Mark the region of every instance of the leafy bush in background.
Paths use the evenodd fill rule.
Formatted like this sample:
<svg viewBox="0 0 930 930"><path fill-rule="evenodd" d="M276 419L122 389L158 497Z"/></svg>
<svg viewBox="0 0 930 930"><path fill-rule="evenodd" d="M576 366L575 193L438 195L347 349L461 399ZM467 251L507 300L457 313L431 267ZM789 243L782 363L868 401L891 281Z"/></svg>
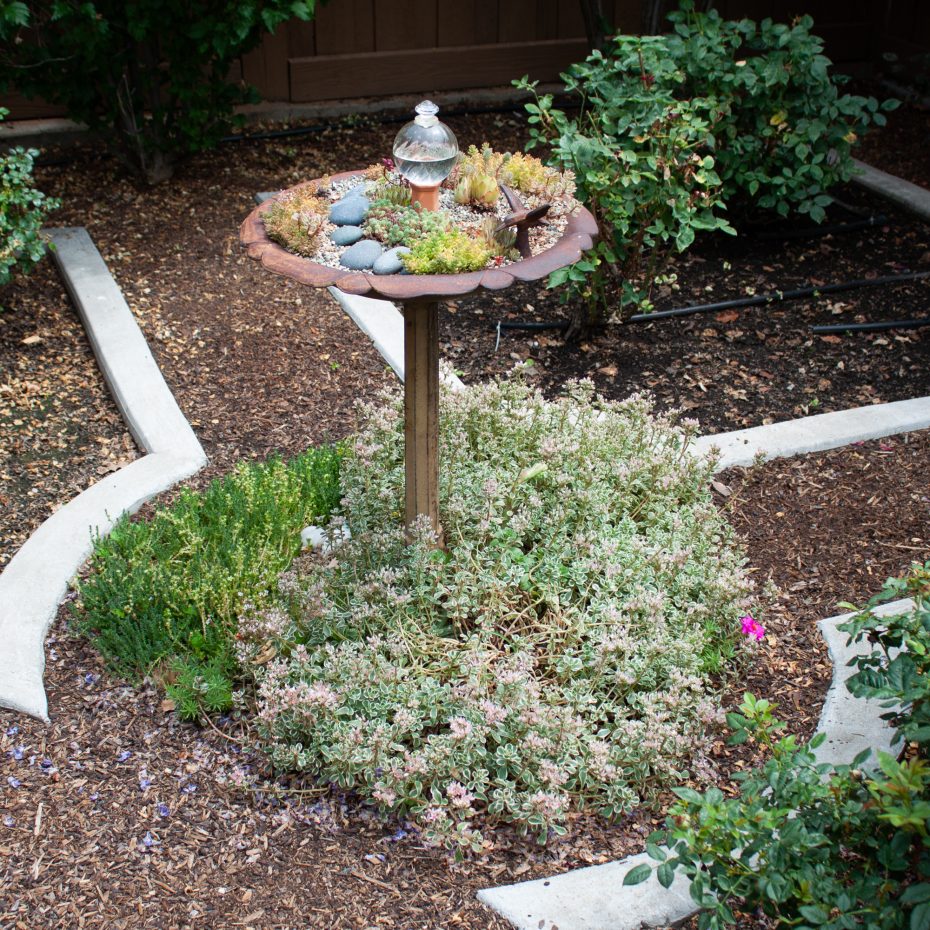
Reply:
<svg viewBox="0 0 930 930"><path fill-rule="evenodd" d="M870 642L873 651L854 660L859 669L846 684L855 696L879 700L890 710L883 716L897 727L898 757L879 752L876 771L863 771L869 753L864 753L849 767L818 763L814 751L823 741L823 734L801 747L793 736L775 739L783 725L773 718L770 702L747 695L739 713L728 715L736 743L755 738L773 754L762 769L736 776L742 783L739 797L726 799L717 788L701 794L690 789L678 789L679 802L669 811L666 833L651 837L650 852L659 861L658 879L668 887L679 870L692 882L692 897L703 910L698 922L701 930L716 930L735 923L734 908L760 909L780 926L807 930L926 930L930 923L930 597L930 561L902 580L891 579L868 606L842 627L854 643ZM907 594L914 598L914 609L894 616L877 616L871 608ZM650 874L648 865L630 871L624 882L633 885ZM666 842L668 853L657 845Z"/></svg>
<svg viewBox="0 0 930 930"><path fill-rule="evenodd" d="M851 150L857 138L872 124L885 125L883 110L893 109L898 103L890 100L881 105L873 98L839 93L846 76L830 74L831 61L823 54L823 41L811 32L814 25L811 16L800 16L790 24L750 20L726 21L714 10L699 15L689 1L668 17L674 31L666 37L667 54L680 72L675 95L687 99L699 96L715 101L718 111L710 144L723 185L724 200L732 207L740 203L774 211L783 217L794 211L822 222L831 187L850 178L854 170Z"/></svg>
<svg viewBox="0 0 930 930"><path fill-rule="evenodd" d="M32 170L38 150L15 147L5 154L0 155L0 286L7 283L17 269L26 272L43 256L46 244L40 232L47 215L60 206L60 201L47 196L33 187ZM0 121L10 112L0 107Z"/></svg>
<svg viewBox="0 0 930 930"><path fill-rule="evenodd" d="M723 207L721 183L706 145L712 126L709 101L678 101L673 92L674 64L663 57L666 43L664 37L618 37L611 57L596 52L562 76L568 91L582 98L581 113L571 116L554 106L552 95L536 96L535 83L524 79L516 85L533 93L535 102L528 104L531 147L542 144L550 145L553 162L575 174L577 198L595 215L601 235L594 247L578 262L550 275L549 286L571 284L564 296L581 295L589 317L573 322L577 325L604 320L621 307L641 303L648 296L653 281L673 253L689 247L699 229L733 231L718 212ZM645 70L644 61L648 58L651 72Z"/></svg>
<svg viewBox="0 0 930 930"><path fill-rule="evenodd" d="M717 711L708 680L732 659L750 586L730 528L708 495L712 464L685 451L697 424L676 426L639 395L618 405L595 397L591 383L578 384L551 403L519 381L487 384L440 398L440 516L447 548L437 550L428 524L407 545L402 524L404 470L402 405L397 391L385 406L363 407L360 433L342 469L343 513L353 536L328 559L297 563L281 580L290 607L249 612L239 625L239 654L258 679L259 727L274 763L356 791L388 810L412 814L432 840L458 848L481 849L480 822L508 821L544 840L563 831L570 810L585 808L616 817L687 767Z"/></svg>
<svg viewBox="0 0 930 930"><path fill-rule="evenodd" d="M0 91L14 87L21 93L65 106L70 117L83 122L99 133L124 162L153 184L170 176L177 157L213 146L229 128L234 104L256 101L254 90L228 82L231 67L237 58L258 44L262 30L270 31L291 17L310 19L316 0L224 0L208 3L179 0L46 0L27 3L6 3L0 10Z"/></svg>
<svg viewBox="0 0 930 930"><path fill-rule="evenodd" d="M656 276L673 251L688 248L699 230L734 232L720 211L760 208L785 216L794 211L822 220L832 184L849 178L853 170L851 146L870 123L883 124L881 109L891 109L896 102L839 94L840 77L831 75L821 39L811 34L812 19L806 15L789 24L724 21L716 11L697 13L689 1L669 17L674 31L662 36L615 36L605 52L597 51L562 75L566 90L581 106L577 115L554 108L551 95L539 96L525 78L515 83L535 96L528 106L531 147L546 144L556 165L575 171L579 198L597 216L602 241L576 265L553 274L549 285L570 284L566 297L579 296L587 303L587 318L577 322L601 322L635 304L647 310Z"/></svg>
<svg viewBox="0 0 930 930"><path fill-rule="evenodd" d="M150 521L121 520L107 537L98 538L90 563L91 573L80 585L76 613L78 627L90 634L110 665L133 677L157 669L163 679L176 680L173 693L183 716L197 716L202 709L219 710L229 705L230 679L235 673L233 645L238 616L252 605L267 605L280 573L287 568L301 547L300 532L309 523L325 522L339 502L339 450L324 445L286 462L275 459L263 464L240 463L229 476L213 482L203 493L185 489L174 504L158 509Z"/></svg>

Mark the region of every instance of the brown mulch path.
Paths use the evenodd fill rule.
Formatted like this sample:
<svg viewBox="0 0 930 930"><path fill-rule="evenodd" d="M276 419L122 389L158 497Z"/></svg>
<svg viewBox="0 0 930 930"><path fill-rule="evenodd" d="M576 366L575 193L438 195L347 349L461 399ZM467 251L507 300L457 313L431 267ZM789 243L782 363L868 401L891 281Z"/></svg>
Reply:
<svg viewBox="0 0 930 930"><path fill-rule="evenodd" d="M0 571L37 527L57 508L108 473L122 467L139 454L105 383L80 321L50 261L46 260L29 277L17 279L0 292L0 485Z"/></svg>
<svg viewBox="0 0 930 930"><path fill-rule="evenodd" d="M70 635L61 619L48 643L47 687L54 719L50 726L0 711L0 886L0 926L36 928L180 928L243 926L262 928L503 928L507 925L476 902L475 889L606 860L637 850L660 816L643 808L613 828L579 817L569 838L542 850L503 832L486 858L456 866L443 852L428 849L351 800L332 795L291 796L287 801L244 793L234 782L254 771L260 761L217 732L178 724L151 687L133 688L110 676L87 643ZM732 703L746 687L774 698L793 729L807 735L813 729L830 670L813 625L843 600L863 601L877 590L883 580L930 552L930 498L926 476L930 470L930 432L924 432L726 473L719 480L732 493L720 497L742 539L759 582L770 579L783 590L763 616L769 632L753 667L725 697ZM712 756L724 768L749 764L748 749L731 754L720 737ZM218 721L234 734L237 724Z"/></svg>

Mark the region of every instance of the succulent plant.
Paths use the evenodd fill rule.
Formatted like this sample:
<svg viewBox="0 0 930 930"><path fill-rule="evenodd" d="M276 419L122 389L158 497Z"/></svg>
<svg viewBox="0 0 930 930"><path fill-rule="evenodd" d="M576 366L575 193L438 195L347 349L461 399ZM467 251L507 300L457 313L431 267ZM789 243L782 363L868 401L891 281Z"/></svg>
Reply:
<svg viewBox="0 0 930 930"><path fill-rule="evenodd" d="M452 274L475 271L485 267L492 254L484 242L467 234L456 228L452 228L431 233L413 244L410 252L403 255L402 260L407 270L415 274Z"/></svg>
<svg viewBox="0 0 930 930"><path fill-rule="evenodd" d="M496 206L500 193L498 183L492 175L476 171L464 173L455 186L454 197L458 204L470 205L482 210L492 210Z"/></svg>
<svg viewBox="0 0 930 930"><path fill-rule="evenodd" d="M488 216L477 229L477 237L482 241L493 257L518 259L520 254L515 250L516 237L516 230L502 225L498 217Z"/></svg>
<svg viewBox="0 0 930 930"><path fill-rule="evenodd" d="M274 202L262 216L265 228L269 238L291 251L304 256L312 256L317 252L319 236L327 221L329 206L328 198L321 196L322 190L320 183L316 183L299 189L283 199Z"/></svg>
<svg viewBox="0 0 930 930"><path fill-rule="evenodd" d="M411 202L411 189L406 183L399 183L386 178L377 183L370 195L372 202L376 204L380 202L397 206L408 206Z"/></svg>
<svg viewBox="0 0 930 930"><path fill-rule="evenodd" d="M412 206L400 206L382 201L373 203L366 220L365 229L368 234L390 246L401 245L409 246L432 233L447 229L449 224L448 215L439 211L428 211Z"/></svg>

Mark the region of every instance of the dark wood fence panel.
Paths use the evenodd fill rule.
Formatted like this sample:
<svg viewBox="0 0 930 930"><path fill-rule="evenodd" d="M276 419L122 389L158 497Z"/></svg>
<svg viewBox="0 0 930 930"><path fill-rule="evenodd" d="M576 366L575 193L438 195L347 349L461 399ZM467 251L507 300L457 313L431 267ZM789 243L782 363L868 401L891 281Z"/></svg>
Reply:
<svg viewBox="0 0 930 930"><path fill-rule="evenodd" d="M229 78L253 84L265 100L298 102L499 85L525 73L544 81L554 80L569 64L586 56L584 25L579 0L332 0L318 7L314 23L293 21L283 25L236 65ZM877 60L885 50L905 55L930 51L930 0L716 0L722 16L787 19L803 11L811 14L835 64L852 69ZM641 26L642 0L604 0L605 9L616 29L635 34ZM12 119L64 115L59 108L11 94L0 102L12 111ZM673 8L678 0L667 0L666 7Z"/></svg>

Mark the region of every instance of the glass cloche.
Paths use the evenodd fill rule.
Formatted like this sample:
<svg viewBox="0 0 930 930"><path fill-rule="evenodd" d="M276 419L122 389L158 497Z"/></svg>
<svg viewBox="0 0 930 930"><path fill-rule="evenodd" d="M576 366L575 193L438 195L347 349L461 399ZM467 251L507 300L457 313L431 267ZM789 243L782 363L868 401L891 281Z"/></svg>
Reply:
<svg viewBox="0 0 930 930"><path fill-rule="evenodd" d="M415 106L416 118L402 127L395 139L393 147L394 162L399 173L414 187L429 188L435 187L442 183L450 173L457 160L459 150L456 138L450 129L437 118L439 108L428 99Z"/></svg>

